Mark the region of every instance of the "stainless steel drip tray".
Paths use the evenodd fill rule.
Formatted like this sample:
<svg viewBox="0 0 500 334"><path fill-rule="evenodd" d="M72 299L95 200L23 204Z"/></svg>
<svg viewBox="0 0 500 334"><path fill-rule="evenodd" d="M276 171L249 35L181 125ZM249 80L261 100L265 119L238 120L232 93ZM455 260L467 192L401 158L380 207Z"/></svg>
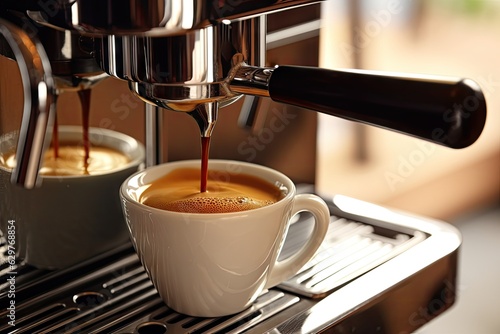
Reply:
<svg viewBox="0 0 500 334"><path fill-rule="evenodd" d="M239 314L220 318L195 318L176 313L162 303L130 244L69 269L51 272L39 270L20 264L15 267L15 296L9 295L12 283L8 279L13 270L3 258L1 268L0 333L227 333L316 333L320 332L343 333L397 333L414 331L450 307L455 302L457 263L457 254L461 241L460 233L448 224L391 210L343 196L336 196L328 202L332 211L331 224L327 238L314 258L294 277L277 287L264 292L250 308ZM309 216L301 214L291 227L281 257L285 258L304 243L312 226ZM15 301L15 321L9 325L9 305Z"/></svg>

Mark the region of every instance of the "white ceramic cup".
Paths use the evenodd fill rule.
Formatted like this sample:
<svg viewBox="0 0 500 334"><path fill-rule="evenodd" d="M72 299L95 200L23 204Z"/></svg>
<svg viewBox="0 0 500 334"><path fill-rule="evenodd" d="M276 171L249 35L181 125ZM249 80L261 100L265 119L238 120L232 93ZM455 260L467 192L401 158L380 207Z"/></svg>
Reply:
<svg viewBox="0 0 500 334"><path fill-rule="evenodd" d="M37 188L28 190L10 183L11 170L0 166L0 228L7 237L15 229L15 237L11 238L13 248L16 252L16 260L44 269L58 269L70 266L126 243L130 239L123 216L118 193L120 186L127 177L141 169L145 156L144 146L135 139L127 135L106 129L90 128L89 133L91 143L117 150L129 157L129 163L103 174L70 176L42 176L41 185ZM82 142L82 126L59 126L59 142ZM4 136L4 141L0 140L0 149L10 151L17 141L13 136Z"/></svg>
<svg viewBox="0 0 500 334"><path fill-rule="evenodd" d="M140 203L140 196L148 185L177 168L200 168L200 160L188 160L168 163L149 168L128 178L121 187L122 204L132 241L142 263L163 300L170 307L180 313L202 317L217 317L236 313L248 308L263 290L274 286L296 274L313 256L323 241L328 228L330 218L328 207L322 199L312 194L297 194L293 182L286 176L275 170L251 163L221 160L209 160L209 169L256 176L271 183L281 184L284 190L284 198L271 205L247 211L227 213L180 213L153 208ZM292 216L303 211L311 212L315 219L314 229L307 243L293 255L282 261L277 260L286 236Z"/></svg>

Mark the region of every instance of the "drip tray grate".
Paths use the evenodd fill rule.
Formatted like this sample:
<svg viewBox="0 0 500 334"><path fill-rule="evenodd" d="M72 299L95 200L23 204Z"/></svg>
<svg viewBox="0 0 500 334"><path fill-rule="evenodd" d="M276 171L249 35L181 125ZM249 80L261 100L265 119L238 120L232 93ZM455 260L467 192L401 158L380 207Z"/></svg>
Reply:
<svg viewBox="0 0 500 334"><path fill-rule="evenodd" d="M158 295L130 244L71 268L57 271L43 271L19 263L11 267L5 254L5 243L1 244L0 269L2 289L0 296L0 318L8 320L8 306L12 299L8 294L8 276L11 271L16 271L15 312L15 328L3 321L0 325L0 333L115 333L119 334L168 333L234 333L267 331L314 305L319 298L325 296L424 240L428 235L418 231L397 231L332 215L327 238L315 256L296 276L277 287L264 292L249 309L235 315L218 318L195 318L177 313L165 306ZM301 222L292 224L280 258L286 258L305 242L313 225L310 215L300 214L296 219Z"/></svg>
<svg viewBox="0 0 500 334"><path fill-rule="evenodd" d="M400 254L426 239L426 234L419 231L413 231L406 233L385 229L375 225L371 225L344 218L332 216L330 226L325 240L316 254L301 270L296 276L281 284L281 288L304 296L316 298L325 296L363 274ZM282 252L282 258L286 258L305 242L313 226L313 217L302 218L302 223L292 225L293 231Z"/></svg>
<svg viewBox="0 0 500 334"><path fill-rule="evenodd" d="M16 291L15 327L3 322L0 326L0 333L143 333L170 333L239 333L264 321L300 301L299 297L277 289L265 290L249 309L235 315L218 318L195 318L180 314L170 309L162 302L133 250L129 246L119 252L111 255L109 263L90 263L65 273L66 281L61 280L61 273L55 272L51 275L33 268L20 266L16 268L34 277L36 272L44 273L36 284L26 283ZM11 299L2 292L0 318L7 319L7 305ZM2 267L5 275L6 262Z"/></svg>

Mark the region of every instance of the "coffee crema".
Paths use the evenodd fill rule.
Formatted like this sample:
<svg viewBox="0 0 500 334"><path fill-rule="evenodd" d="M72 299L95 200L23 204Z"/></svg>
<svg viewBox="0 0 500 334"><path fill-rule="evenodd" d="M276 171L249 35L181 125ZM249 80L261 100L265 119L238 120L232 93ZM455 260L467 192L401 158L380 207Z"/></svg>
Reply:
<svg viewBox="0 0 500 334"><path fill-rule="evenodd" d="M55 156L54 150L50 149L46 150L40 171L40 174L46 176L68 176L91 175L103 174L124 166L130 162L130 159L124 154L116 150L107 147L99 146L94 146L90 149L88 161L85 167L85 151L83 147L78 145L68 144L63 143L58 148L57 159ZM0 164L10 169L14 168L16 164L15 153L11 153L4 156Z"/></svg>
<svg viewBox="0 0 500 334"><path fill-rule="evenodd" d="M140 196L140 202L151 207L171 211L190 213L223 213L244 211L263 207L275 203L285 196L277 186L252 175L231 173L223 171L209 171L206 192L200 192L200 169L190 168L181 168L173 171L152 183Z"/></svg>

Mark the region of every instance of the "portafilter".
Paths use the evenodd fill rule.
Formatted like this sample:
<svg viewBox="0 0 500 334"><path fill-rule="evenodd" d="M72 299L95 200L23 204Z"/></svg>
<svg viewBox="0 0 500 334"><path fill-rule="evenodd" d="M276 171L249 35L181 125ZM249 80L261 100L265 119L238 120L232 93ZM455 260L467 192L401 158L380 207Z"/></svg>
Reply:
<svg viewBox="0 0 500 334"><path fill-rule="evenodd" d="M28 18L37 24L55 29L75 32L94 39L92 54L101 69L110 75L127 81L132 92L155 108L186 112L195 118L203 136L210 136L216 122L219 108L229 104L246 95L270 98L275 101L295 105L323 113L396 131L451 148L464 148L475 142L482 132L486 118L486 102L479 86L473 80L461 78L342 69L328 69L282 65L265 66L266 16L270 13L311 4L319 1L293 0L260 1L255 0L221 1L188 0L184 1L166 0L123 1L109 0L53 0L50 6L43 6L43 2L34 2L25 11ZM19 5L9 0L7 4L19 11Z"/></svg>

